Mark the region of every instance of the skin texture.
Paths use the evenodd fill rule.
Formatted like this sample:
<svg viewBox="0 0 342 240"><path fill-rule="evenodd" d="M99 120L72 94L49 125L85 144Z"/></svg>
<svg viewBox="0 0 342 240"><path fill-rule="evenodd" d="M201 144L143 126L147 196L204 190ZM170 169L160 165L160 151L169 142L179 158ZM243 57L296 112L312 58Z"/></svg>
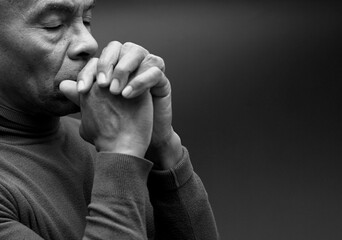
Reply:
<svg viewBox="0 0 342 240"><path fill-rule="evenodd" d="M99 58L93 58L97 50L98 46L90 31L91 12L94 4L93 0L28 0L17 3L11 3L7 0L0 0L0 53L2 57L0 61L0 101L9 108L29 114L54 117L69 114L81 110L82 117L80 133L85 140L95 145L98 151L102 151L131 154L142 158L147 154L150 160L154 162L156 167L166 169L174 166L181 157L182 152L180 140L172 128L171 85L164 73L165 67L164 61L159 57L151 54L141 46L131 43L110 42L102 52Z"/></svg>
<svg viewBox="0 0 342 240"><path fill-rule="evenodd" d="M58 87L61 81L65 79L76 80L79 72L96 52L98 47L97 43L90 33L90 23L91 12L89 8L92 4L92 0L82 1L48 1L26 0L19 3L12 3L2 0L0 4L0 53L2 57L0 61L0 69L1 83L0 96L1 102L13 109L34 114L58 116L77 111L78 107L66 99ZM51 2L65 2L78 6L74 8L74 13L70 14L60 10L51 11L40 17L40 8Z"/></svg>

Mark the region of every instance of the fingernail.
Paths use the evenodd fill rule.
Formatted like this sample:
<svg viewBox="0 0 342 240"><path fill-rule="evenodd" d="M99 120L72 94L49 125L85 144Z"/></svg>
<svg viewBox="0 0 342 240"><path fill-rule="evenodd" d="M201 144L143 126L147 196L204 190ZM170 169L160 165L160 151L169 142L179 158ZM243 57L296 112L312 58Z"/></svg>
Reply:
<svg viewBox="0 0 342 240"><path fill-rule="evenodd" d="M97 79L97 83L100 85L105 85L106 83L106 75L102 72L98 74Z"/></svg>
<svg viewBox="0 0 342 240"><path fill-rule="evenodd" d="M133 88L131 86L127 86L127 88L126 86L122 93L123 96L125 97L129 97L133 91Z"/></svg>
<svg viewBox="0 0 342 240"><path fill-rule="evenodd" d="M84 90L85 88L85 86L84 81L80 80L79 80L77 84L77 88L78 92L80 92Z"/></svg>
<svg viewBox="0 0 342 240"><path fill-rule="evenodd" d="M120 85L118 79L113 79L111 83L110 90L111 92L116 93L118 92Z"/></svg>

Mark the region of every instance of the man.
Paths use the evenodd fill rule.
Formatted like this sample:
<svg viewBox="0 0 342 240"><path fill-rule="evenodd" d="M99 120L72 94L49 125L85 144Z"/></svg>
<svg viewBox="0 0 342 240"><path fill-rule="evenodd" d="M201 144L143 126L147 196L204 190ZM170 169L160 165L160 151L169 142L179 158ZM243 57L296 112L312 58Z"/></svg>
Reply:
<svg viewBox="0 0 342 240"><path fill-rule="evenodd" d="M94 6L93 0L26 0L20 1L0 0L0 223L0 239L196 239L218 239L217 230L205 190L198 176L193 172L187 151L181 144L180 137L172 130L171 89L170 84L163 72L165 67L162 59L149 53L146 49L132 43L111 42L103 51L99 58L94 58L98 46L90 31L91 13ZM81 121L63 116L81 109Z"/></svg>

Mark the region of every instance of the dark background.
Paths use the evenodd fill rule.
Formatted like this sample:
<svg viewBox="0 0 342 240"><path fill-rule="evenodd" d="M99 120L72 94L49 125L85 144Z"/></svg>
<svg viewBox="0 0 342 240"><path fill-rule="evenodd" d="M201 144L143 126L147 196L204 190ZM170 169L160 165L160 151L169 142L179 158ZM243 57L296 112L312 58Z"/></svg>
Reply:
<svg viewBox="0 0 342 240"><path fill-rule="evenodd" d="M212 1L146 1L109 1L99 0L94 14L93 31L102 49L110 40L131 41L143 46L151 52L164 58L167 67L166 72L173 86L174 127L181 137L184 145L189 149L194 167L206 186L216 217L222 240L319 240L342 239L342 225L341 102L341 36L342 5L331 1Z"/></svg>

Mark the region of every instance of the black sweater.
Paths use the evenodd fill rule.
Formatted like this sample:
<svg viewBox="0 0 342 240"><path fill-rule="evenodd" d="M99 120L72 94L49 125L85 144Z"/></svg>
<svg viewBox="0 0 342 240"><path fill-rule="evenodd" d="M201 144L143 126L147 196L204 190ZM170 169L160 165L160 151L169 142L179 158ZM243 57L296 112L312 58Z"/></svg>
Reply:
<svg viewBox="0 0 342 240"><path fill-rule="evenodd" d="M126 155L101 152L97 153L93 146L83 141L78 134L79 121L68 117L60 118L38 119L0 107L0 239L25 239L29 240L46 239L66 240L87 239L156 239L160 240L195 239L216 240L218 236L215 222L205 190L199 178L193 171L188 154L185 148L183 158L174 169L163 171L153 170L153 164L148 160Z"/></svg>

